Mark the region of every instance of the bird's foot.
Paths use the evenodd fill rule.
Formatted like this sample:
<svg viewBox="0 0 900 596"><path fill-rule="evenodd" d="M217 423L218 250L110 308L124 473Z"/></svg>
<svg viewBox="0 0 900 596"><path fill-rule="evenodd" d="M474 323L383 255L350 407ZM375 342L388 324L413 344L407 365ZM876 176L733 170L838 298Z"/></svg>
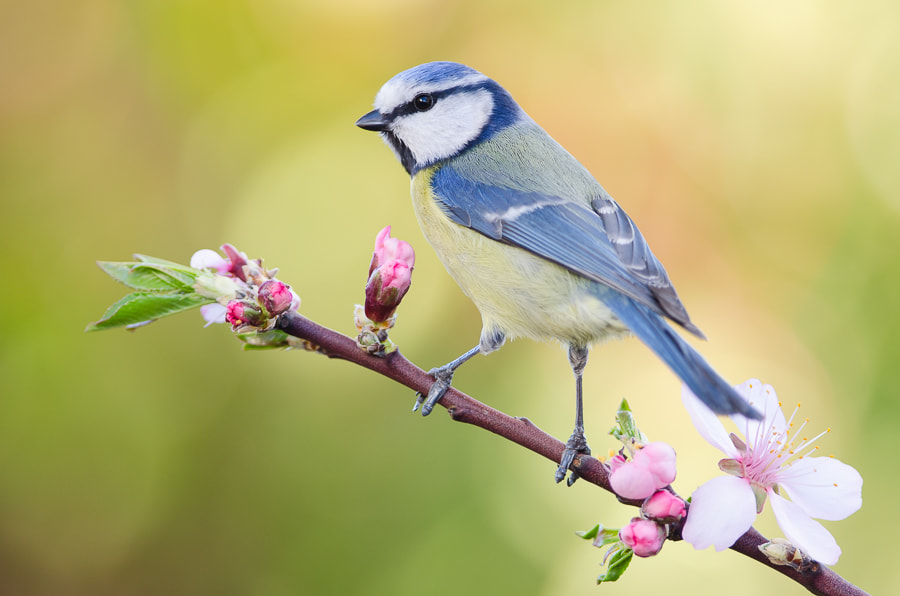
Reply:
<svg viewBox="0 0 900 596"><path fill-rule="evenodd" d="M434 377L435 381L429 390L427 396L418 391L416 394L416 401L413 407L413 412L417 411L421 406L421 412L422 416L428 416L450 387L456 367L450 364L441 367L433 369L428 372L430 376Z"/></svg>
<svg viewBox="0 0 900 596"><path fill-rule="evenodd" d="M571 486L580 476L577 470L571 466L578 455L590 455L591 451L588 445L582 428L576 428L568 440L559 465L555 474L555 479L557 483L561 482L566 476L567 472L571 471L567 479L567 486Z"/></svg>

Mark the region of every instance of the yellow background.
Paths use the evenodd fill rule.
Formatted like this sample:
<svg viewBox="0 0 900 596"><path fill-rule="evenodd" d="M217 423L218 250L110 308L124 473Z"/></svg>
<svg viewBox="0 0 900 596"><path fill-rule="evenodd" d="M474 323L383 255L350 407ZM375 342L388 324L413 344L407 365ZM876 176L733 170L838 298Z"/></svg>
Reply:
<svg viewBox="0 0 900 596"><path fill-rule="evenodd" d="M595 587L602 552L573 536L598 522L621 527L635 512L590 485L556 486L553 464L482 431L452 423L440 409L429 420L410 413L409 391L349 365L303 352L243 352L224 326L204 329L198 313L183 314L139 330L84 334L82 328L125 292L93 265L95 260L128 260L134 251L186 263L195 250L228 242L276 267L303 298L303 314L350 334L353 304L360 301L375 234L387 223L419 252L413 283L392 336L407 356L425 368L444 363L476 343L481 321L426 246L410 210L407 176L378 137L353 127L383 82L400 70L434 59L461 60L501 82L537 121L586 165L636 220L710 341L696 345L735 384L753 376L774 385L789 412L800 401L810 434L830 426L820 450L857 467L865 478L863 509L846 521L826 523L845 551L835 570L874 594L898 592L896 504L900 369L900 33L897 2L516 2L390 0L385 2L38 0L5 4L0 21L0 289L0 592L7 594L608 594L724 592L735 595L803 592L779 575L735 553L696 552L686 543L669 543L655 559L637 560L620 583ZM675 488L685 495L717 472L718 453L696 435L679 401L679 382L640 343L630 340L594 348L586 373L588 437L596 454L615 446L606 434L619 399L628 397L646 434L676 446L680 465ZM456 377L458 388L564 438L571 432L573 383L565 356L557 346L518 342L466 366ZM779 535L768 507L757 525L767 535Z"/></svg>

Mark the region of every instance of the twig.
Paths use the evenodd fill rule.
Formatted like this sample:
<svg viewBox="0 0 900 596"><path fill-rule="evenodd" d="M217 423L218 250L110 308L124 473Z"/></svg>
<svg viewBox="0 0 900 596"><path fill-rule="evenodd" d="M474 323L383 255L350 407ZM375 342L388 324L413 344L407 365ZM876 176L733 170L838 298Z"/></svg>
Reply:
<svg viewBox="0 0 900 596"><path fill-rule="evenodd" d="M288 312L280 316L278 326L290 335L308 341L329 358L339 358L364 367L393 380L417 392L427 394L434 380L427 373L410 362L398 350L382 358L369 355L358 347L354 339L319 325L295 312ZM541 430L527 419L512 417L486 405L451 387L439 403L445 407L453 420L482 428L518 444L556 463L561 459L564 443ZM802 572L791 567L773 564L758 548L768 540L751 526L730 548L779 572L806 588L811 593L823 596L866 596L866 592L852 584L824 565L815 564L808 570ZM607 473L599 460L589 456L580 456L574 463L580 478L612 493ZM639 506L642 502L622 500L626 504ZM680 528L672 534L680 535Z"/></svg>

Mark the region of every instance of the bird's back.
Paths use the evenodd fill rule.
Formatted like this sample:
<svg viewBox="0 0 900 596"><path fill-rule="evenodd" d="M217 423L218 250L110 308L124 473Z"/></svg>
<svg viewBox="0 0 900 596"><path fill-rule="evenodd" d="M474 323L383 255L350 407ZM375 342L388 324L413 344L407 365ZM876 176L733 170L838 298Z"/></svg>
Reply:
<svg viewBox="0 0 900 596"><path fill-rule="evenodd" d="M509 243L497 241L471 228L456 223L438 198L467 191L440 186L441 168L451 167L474 183L521 192L528 188L539 188L543 193L573 197L587 207L589 192L603 189L579 163L546 134L538 146L514 131L504 131L479 146L478 151L468 151L449 161L439 163L418 173L412 180L412 195L416 215L425 236L450 274L482 314L486 335L497 329L511 338L524 337L540 340L556 339L565 343L585 345L602 338L627 334L627 330L604 304L602 295L607 289L544 258ZM539 169L536 163L560 162L560 168ZM566 176L557 172L573 165L582 171ZM492 206L510 212L528 208L512 203L506 207ZM494 162L485 168L484 161Z"/></svg>
<svg viewBox="0 0 900 596"><path fill-rule="evenodd" d="M413 178L413 197L421 227L447 268L487 319L504 321L509 335L529 335L522 327L526 316L554 312L560 321L551 335L564 341L594 339L621 333L619 322L603 305L610 291L621 292L696 332L662 267L630 219L583 166L534 122L526 118L454 157L423 170ZM560 312L559 301L570 300L566 312ZM509 298L512 293L518 294L512 306ZM515 315L505 314L500 310L516 310Z"/></svg>

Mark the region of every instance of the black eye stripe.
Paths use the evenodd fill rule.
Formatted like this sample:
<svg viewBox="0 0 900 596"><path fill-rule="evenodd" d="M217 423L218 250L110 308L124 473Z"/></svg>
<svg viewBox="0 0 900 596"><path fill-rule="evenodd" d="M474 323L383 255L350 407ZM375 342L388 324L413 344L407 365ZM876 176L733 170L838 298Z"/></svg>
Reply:
<svg viewBox="0 0 900 596"><path fill-rule="evenodd" d="M427 96L431 98L432 102L430 109L441 99L458 93L465 92L478 88L478 86L464 86L462 87L457 87L435 92L427 92L417 93L410 102L403 104L392 110L389 116L391 119L423 111L428 111L416 107L417 99Z"/></svg>

